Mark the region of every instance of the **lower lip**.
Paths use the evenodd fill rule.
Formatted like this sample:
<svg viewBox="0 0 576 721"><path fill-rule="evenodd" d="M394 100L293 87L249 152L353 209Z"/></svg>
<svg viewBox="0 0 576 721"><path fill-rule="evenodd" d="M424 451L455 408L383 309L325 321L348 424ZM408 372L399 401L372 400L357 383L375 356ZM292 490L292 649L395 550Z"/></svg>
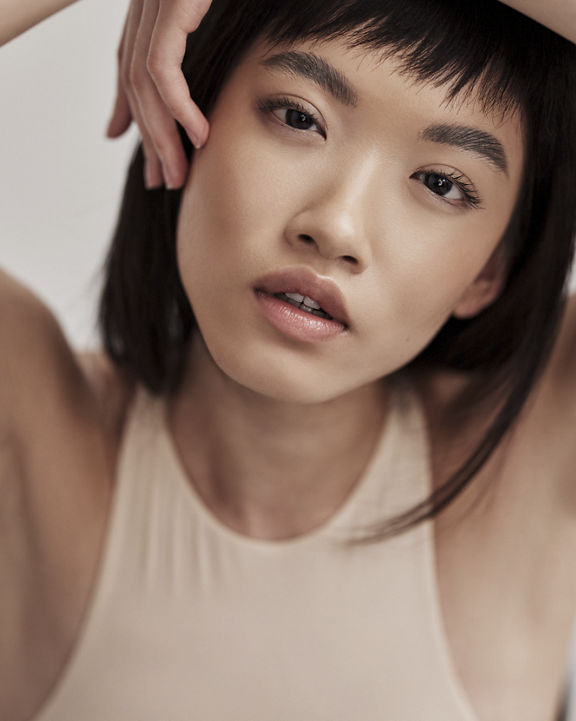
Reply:
<svg viewBox="0 0 576 721"><path fill-rule="evenodd" d="M327 341L332 339L346 331L347 327L340 322L319 317L302 310L279 298L263 291L257 290L256 295L257 300L265 316L271 325L286 336L300 341L311 342Z"/></svg>

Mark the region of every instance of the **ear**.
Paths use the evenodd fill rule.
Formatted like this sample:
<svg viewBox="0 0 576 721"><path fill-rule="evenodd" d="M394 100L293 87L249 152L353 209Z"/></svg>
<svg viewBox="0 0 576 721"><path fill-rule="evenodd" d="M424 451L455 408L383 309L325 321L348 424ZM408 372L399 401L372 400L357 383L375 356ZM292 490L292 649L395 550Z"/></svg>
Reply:
<svg viewBox="0 0 576 721"><path fill-rule="evenodd" d="M453 316L460 319L472 318L494 302L502 291L507 275L507 255L500 244L492 254L487 262L473 282L467 287L458 304L453 312Z"/></svg>

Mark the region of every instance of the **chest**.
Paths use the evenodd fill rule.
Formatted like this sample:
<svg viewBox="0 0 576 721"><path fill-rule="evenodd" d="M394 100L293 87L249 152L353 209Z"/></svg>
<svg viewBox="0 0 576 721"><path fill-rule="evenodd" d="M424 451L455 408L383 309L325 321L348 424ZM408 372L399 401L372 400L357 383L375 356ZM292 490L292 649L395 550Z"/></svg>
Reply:
<svg viewBox="0 0 576 721"><path fill-rule="evenodd" d="M80 600L71 605L76 638L51 666L51 678L61 677L40 721L62 720L70 710L87 721L114 716L119 708L136 710L139 721L169 716L176 721L194 698L201 718L243 721L239 707L254 721L254 708L261 710L262 718L346 719L355 717L409 721L419 718L457 721L552 720L565 665L566 648L576 596L567 550L574 547L570 532L559 530L555 508L534 477L528 486L524 471L507 476L506 490L466 515L466 523L458 524L459 506L436 524L436 533L390 543L385 551L367 547L356 557L338 560L316 549L287 563L264 553L260 558L231 555L226 545L211 543L201 531L202 519L189 517L189 499L181 493L169 507L170 524L163 526L156 514L138 528L138 505L125 503L123 521L113 521L135 535L123 537L121 555L105 560L106 577L92 576L98 595L90 597L91 584L67 572L61 588L63 606L70 624L70 593ZM87 536L83 552L92 559L99 546ZM65 570L69 553L57 553Z"/></svg>

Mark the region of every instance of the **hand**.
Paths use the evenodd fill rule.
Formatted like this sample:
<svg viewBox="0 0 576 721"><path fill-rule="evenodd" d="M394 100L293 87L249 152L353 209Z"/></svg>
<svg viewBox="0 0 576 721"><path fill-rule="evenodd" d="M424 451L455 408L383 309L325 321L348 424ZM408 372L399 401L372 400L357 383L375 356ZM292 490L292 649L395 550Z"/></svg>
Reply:
<svg viewBox="0 0 576 721"><path fill-rule="evenodd" d="M180 188L186 179L188 164L177 129L176 120L182 125L196 148L201 147L206 141L209 130L208 122L191 99L181 66L185 51L187 35L196 29L210 6L212 0L131 0L118 51L118 79L115 106L106 132L112 138L122 135L134 119L140 130L145 158L145 181L148 188L158 187L165 183L167 188Z"/></svg>
<svg viewBox="0 0 576 721"><path fill-rule="evenodd" d="M547 0L543 2L540 0L502 0L504 3L525 14L563 36L574 43L576 43L576 0Z"/></svg>

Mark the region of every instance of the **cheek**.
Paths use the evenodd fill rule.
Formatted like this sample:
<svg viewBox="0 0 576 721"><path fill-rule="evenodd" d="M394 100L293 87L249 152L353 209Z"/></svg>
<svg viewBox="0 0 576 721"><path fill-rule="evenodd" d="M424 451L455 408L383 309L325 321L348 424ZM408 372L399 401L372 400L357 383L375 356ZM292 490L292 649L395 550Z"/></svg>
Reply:
<svg viewBox="0 0 576 721"><path fill-rule="evenodd" d="M208 145L198 152L193 164L183 200L183 209L187 234L204 242L217 240L220 247L227 242L234 251L234 238L252 239L257 232L272 232L278 227L282 208L287 202L290 189L280 160L277 156L269 158L261 140L241 126L237 127L232 123L219 123L216 117Z"/></svg>
<svg viewBox="0 0 576 721"><path fill-rule="evenodd" d="M409 362L425 348L453 313L484 267L498 241L499 228L493 228L492 241L486 243L486 234L483 229L476 233L468 227L465 242L457 233L452 236L428 234L424 240L413 237L411 243L406 236L393 253L388 253L381 277L373 279L371 296L365 300L365 305L376 309L366 318L373 332L372 354L375 359L379 353L390 352L391 341L395 358L394 363L400 366Z"/></svg>

